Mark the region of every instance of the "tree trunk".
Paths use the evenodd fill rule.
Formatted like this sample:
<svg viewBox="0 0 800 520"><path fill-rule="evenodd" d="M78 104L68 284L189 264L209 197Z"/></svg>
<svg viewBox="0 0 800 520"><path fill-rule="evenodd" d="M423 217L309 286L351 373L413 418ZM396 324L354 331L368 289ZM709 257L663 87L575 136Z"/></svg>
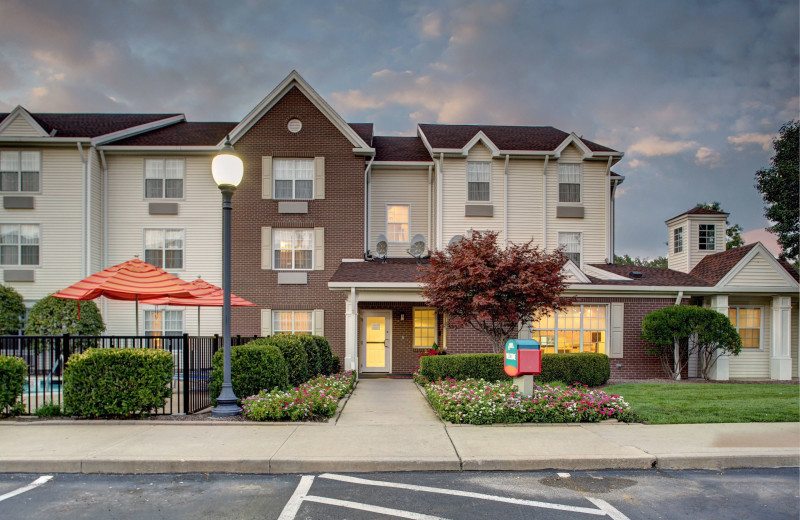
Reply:
<svg viewBox="0 0 800 520"><path fill-rule="evenodd" d="M680 344L676 337L674 341L674 362L673 375L676 381L681 379L680 373L681 369L680 360Z"/></svg>

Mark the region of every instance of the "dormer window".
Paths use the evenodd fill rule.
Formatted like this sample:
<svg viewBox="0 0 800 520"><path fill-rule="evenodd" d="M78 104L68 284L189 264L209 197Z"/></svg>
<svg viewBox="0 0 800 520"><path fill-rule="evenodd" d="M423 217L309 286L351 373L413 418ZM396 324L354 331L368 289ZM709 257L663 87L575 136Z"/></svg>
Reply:
<svg viewBox="0 0 800 520"><path fill-rule="evenodd" d="M41 159L40 152L36 151L2 151L0 154L0 192L39 192L39 187L40 167Z"/></svg>
<svg viewBox="0 0 800 520"><path fill-rule="evenodd" d="M566 203L581 203L581 164L577 163L559 163L558 168L559 196L559 202Z"/></svg>
<svg viewBox="0 0 800 520"><path fill-rule="evenodd" d="M681 253L683 250L683 227L679 227L674 229L673 242L674 253Z"/></svg>
<svg viewBox="0 0 800 520"><path fill-rule="evenodd" d="M716 225L712 224L699 224L699 250L706 250L711 251L715 250L715 243L716 233L715 231Z"/></svg>
<svg viewBox="0 0 800 520"><path fill-rule="evenodd" d="M491 175L491 163L487 162L467 161L467 202L486 202L490 201Z"/></svg>
<svg viewBox="0 0 800 520"><path fill-rule="evenodd" d="M179 199L183 198L184 188L184 179L185 163L183 159L145 159L145 199L161 199L165 198L174 199Z"/></svg>

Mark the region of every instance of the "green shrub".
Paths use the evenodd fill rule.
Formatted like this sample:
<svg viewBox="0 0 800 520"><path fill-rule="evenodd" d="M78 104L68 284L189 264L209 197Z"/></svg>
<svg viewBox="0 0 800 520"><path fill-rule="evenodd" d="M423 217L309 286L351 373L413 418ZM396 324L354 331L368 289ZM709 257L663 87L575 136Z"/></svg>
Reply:
<svg viewBox="0 0 800 520"><path fill-rule="evenodd" d="M296 336L307 351L309 369L312 378L323 373L323 371L328 364L324 359L324 355L320 346L314 338L316 336L306 335L298 335Z"/></svg>
<svg viewBox="0 0 800 520"><path fill-rule="evenodd" d="M321 359L321 373L324 375L329 375L334 373L338 373L338 370L334 372L334 366L332 350L328 341L325 337L314 335L312 337L317 344Z"/></svg>
<svg viewBox="0 0 800 520"><path fill-rule="evenodd" d="M239 401L249 396L257 394L262 390L269 391L276 388L280 390L289 389L288 371L283 355L278 347L258 340L254 340L244 345L232 347L231 352L231 381L233 390ZM218 397L221 391L223 382L223 350L219 350L213 357L210 384L210 390L212 398L212 404L216 407Z"/></svg>
<svg viewBox="0 0 800 520"><path fill-rule="evenodd" d="M22 327L26 310L24 305L22 296L13 288L5 285L0 285L0 335L15 335L19 333Z"/></svg>
<svg viewBox="0 0 800 520"><path fill-rule="evenodd" d="M341 372L341 370L342 372L340 359L338 355L332 355L332 365L331 374L337 374Z"/></svg>
<svg viewBox="0 0 800 520"><path fill-rule="evenodd" d="M287 368L290 386L295 387L304 383L311 378L308 362L308 355L304 346L296 335L279 334L266 339L254 340L252 343L264 342L264 344L271 344L277 346L280 350L284 358Z"/></svg>
<svg viewBox="0 0 800 520"><path fill-rule="evenodd" d="M159 349L129 349L107 348L101 349L91 348L84 352L71 356L66 365L64 373L64 406L66 414L91 417L114 417L146 414L165 405L172 393L171 385L173 370L173 358L170 353Z"/></svg>
<svg viewBox="0 0 800 520"><path fill-rule="evenodd" d="M47 401L35 411L35 415L40 418L45 417L57 417L62 415L61 410L61 406L57 402Z"/></svg>
<svg viewBox="0 0 800 520"><path fill-rule="evenodd" d="M459 354L455 355L423 356L420 360L419 375L429 381L449 378L459 380L470 378L492 381L499 381L512 379L503 370L503 354ZM563 381L568 384L578 383L589 386L597 386L605 383L610 377L610 363L607 355L592 353L581 353L577 354L542 354L542 373L534 377L537 382Z"/></svg>
<svg viewBox="0 0 800 520"><path fill-rule="evenodd" d="M101 334L105 329L105 325L98 307L93 301L80 301L80 321L78 317L78 301L58 298L47 296L36 303L29 313L26 322L25 335L58 335L67 334L85 336L92 336Z"/></svg>
<svg viewBox="0 0 800 520"><path fill-rule="evenodd" d="M17 399L23 392L27 370L27 366L24 360L20 358L0 355L0 412L15 414L19 413L21 403L16 403Z"/></svg>

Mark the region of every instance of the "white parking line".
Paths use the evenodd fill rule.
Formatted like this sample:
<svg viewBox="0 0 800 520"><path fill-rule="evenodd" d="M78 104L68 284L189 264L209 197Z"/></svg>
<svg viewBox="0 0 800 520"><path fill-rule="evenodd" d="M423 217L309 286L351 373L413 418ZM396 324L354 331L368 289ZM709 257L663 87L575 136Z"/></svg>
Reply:
<svg viewBox="0 0 800 520"><path fill-rule="evenodd" d="M413 520L447 520L442 517L432 516L414 512L401 510L342 500L316 496L306 496L304 500L308 501L354 509L380 514Z"/></svg>
<svg viewBox="0 0 800 520"><path fill-rule="evenodd" d="M37 479L28 485L11 492L5 494L0 496L0 502L8 499L23 493L40 486L45 483L53 479L52 475L48 475L46 476L42 476Z"/></svg>
<svg viewBox="0 0 800 520"><path fill-rule="evenodd" d="M585 497L590 501L602 510L605 511L608 516L614 520L629 520L629 518L605 501L604 500L590 497Z"/></svg>
<svg viewBox="0 0 800 520"><path fill-rule="evenodd" d="M285 506L278 520L294 520L314 480L314 476L302 476L300 481L295 491Z"/></svg>

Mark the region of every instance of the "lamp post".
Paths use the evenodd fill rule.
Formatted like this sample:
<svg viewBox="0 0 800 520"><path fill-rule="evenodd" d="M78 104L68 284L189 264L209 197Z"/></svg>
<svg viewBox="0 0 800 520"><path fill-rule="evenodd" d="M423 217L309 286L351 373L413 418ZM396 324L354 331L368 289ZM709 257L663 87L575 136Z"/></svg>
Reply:
<svg viewBox="0 0 800 520"><path fill-rule="evenodd" d="M231 381L231 229L232 195L243 178L243 162L235 153L228 136L219 154L215 156L212 162L212 175L222 194L223 202L222 209L223 223L223 347L224 351L223 382L221 392L217 400L217 405L212 411L212 417L227 417L237 415L241 412L237 403L237 398L233 391Z"/></svg>

